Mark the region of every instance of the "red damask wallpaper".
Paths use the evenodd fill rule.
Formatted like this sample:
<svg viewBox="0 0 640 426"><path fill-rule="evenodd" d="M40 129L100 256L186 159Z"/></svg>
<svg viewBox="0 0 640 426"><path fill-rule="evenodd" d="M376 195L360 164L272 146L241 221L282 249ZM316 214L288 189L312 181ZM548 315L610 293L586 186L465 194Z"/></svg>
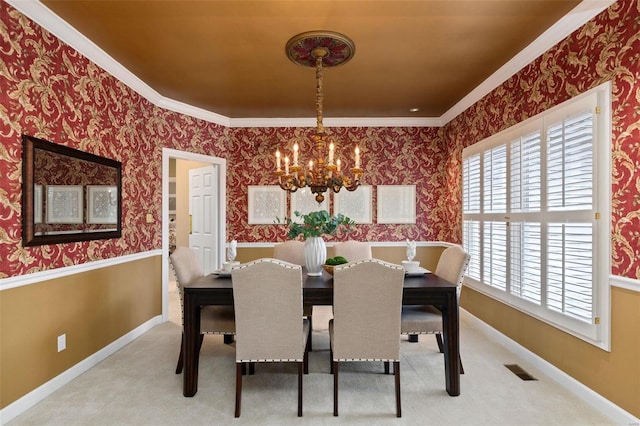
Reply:
<svg viewBox="0 0 640 426"><path fill-rule="evenodd" d="M0 0L0 141L0 278L161 248L161 148L166 147L227 158L228 234L241 242L284 240L282 225L247 225L247 185L273 184L273 155L277 147L283 149L294 137L308 140L309 128L227 128L154 106L74 50ZM351 141L340 146L345 153L351 151L356 143L361 147L366 184L416 184L418 197L417 224L396 226L374 224L370 225L359 225L350 238L387 241L410 239L460 241L460 168L462 148L609 79L614 83L613 104L612 273L640 279L640 162L639 151L640 79L639 0L621 0L543 55L443 128L331 128L336 140ZM25 133L123 162L123 235L120 239L24 248L21 243L21 135ZM150 212L156 221L148 225L143 218Z"/></svg>

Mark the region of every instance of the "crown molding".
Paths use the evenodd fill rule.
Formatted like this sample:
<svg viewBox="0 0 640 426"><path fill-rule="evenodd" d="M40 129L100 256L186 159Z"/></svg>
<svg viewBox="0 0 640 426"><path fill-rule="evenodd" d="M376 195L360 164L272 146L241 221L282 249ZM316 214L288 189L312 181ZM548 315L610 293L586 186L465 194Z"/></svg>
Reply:
<svg viewBox="0 0 640 426"><path fill-rule="evenodd" d="M197 107L185 103L160 96L160 98L157 102L153 103L160 108L166 109L200 119L227 127L232 127L232 119L222 115Z"/></svg>
<svg viewBox="0 0 640 426"><path fill-rule="evenodd" d="M430 127L441 127L442 125L440 118L414 117L391 117L369 118L365 117L355 118L331 118L323 117L325 127ZM239 128L248 127L316 127L316 118L231 118L229 127Z"/></svg>
<svg viewBox="0 0 640 426"><path fill-rule="evenodd" d="M10 5L95 63L143 97L156 106L227 127L315 127L315 118L231 118L168 98L161 95L78 31L37 0L4 0ZM511 60L504 65L440 117L427 117L423 118L407 117L358 118L325 118L326 126L336 127L440 127L445 125L546 51L615 2L615 0L583 0L580 4L557 22Z"/></svg>

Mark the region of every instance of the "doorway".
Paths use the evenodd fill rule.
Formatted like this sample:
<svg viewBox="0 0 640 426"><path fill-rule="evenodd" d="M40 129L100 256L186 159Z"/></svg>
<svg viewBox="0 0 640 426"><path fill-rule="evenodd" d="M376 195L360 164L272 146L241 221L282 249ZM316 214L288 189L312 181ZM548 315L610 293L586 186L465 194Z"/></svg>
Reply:
<svg viewBox="0 0 640 426"><path fill-rule="evenodd" d="M217 189L217 199L213 205L216 210L213 214L216 218L214 226L217 239L215 254L217 258L212 260L217 265L224 263L226 240L226 160L222 158L164 148L162 152L162 242L162 311L163 321L169 320L169 294L170 288L169 283L171 271L169 263L169 246L170 202L173 203L172 197L176 195L169 190L170 177L170 160L184 160L202 163L213 167Z"/></svg>

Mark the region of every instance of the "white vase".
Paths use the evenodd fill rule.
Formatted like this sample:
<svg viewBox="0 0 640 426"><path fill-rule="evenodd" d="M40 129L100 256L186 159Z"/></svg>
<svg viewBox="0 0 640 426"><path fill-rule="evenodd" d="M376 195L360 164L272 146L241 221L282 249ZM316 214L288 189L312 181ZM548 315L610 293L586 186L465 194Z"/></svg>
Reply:
<svg viewBox="0 0 640 426"><path fill-rule="evenodd" d="M322 237L310 237L305 241L304 250L305 265L306 265L308 276L322 276L322 266L326 260L326 245Z"/></svg>

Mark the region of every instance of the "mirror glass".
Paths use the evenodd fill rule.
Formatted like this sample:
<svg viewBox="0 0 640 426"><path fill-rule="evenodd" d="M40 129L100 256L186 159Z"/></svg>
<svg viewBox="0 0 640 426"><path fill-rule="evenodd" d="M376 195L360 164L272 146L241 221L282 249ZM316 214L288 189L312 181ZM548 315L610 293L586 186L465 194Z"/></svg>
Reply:
<svg viewBox="0 0 640 426"><path fill-rule="evenodd" d="M91 154L33 137L24 135L23 140L23 244L27 246L98 239L117 238L121 237L121 162Z"/></svg>

